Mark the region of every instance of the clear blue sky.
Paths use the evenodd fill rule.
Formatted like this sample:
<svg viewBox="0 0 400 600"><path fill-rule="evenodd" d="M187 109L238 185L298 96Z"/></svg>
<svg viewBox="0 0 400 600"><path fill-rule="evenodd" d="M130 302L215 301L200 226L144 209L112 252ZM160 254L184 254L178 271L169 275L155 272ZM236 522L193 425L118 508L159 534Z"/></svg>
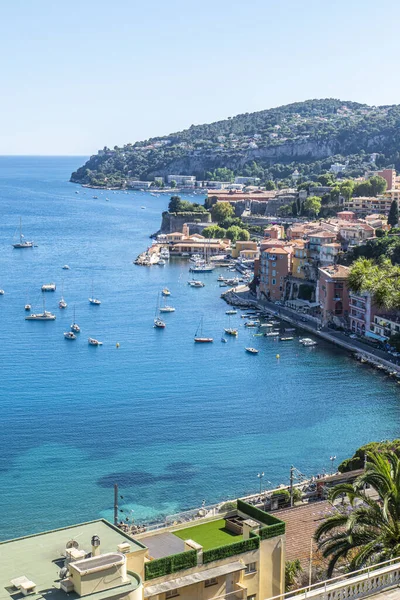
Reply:
<svg viewBox="0 0 400 600"><path fill-rule="evenodd" d="M152 0L148 1L128 0L4 0L0 17L1 86L0 101L0 154L92 154L105 145L112 146L184 129L189 126L310 98L334 97L374 104L392 104L400 102L400 79L398 75L400 4L397 0L243 0Z"/></svg>

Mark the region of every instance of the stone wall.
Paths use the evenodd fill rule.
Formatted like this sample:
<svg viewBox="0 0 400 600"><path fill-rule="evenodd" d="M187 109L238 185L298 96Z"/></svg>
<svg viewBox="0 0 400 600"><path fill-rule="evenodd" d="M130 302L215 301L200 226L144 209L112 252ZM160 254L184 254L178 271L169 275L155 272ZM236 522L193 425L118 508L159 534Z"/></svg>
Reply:
<svg viewBox="0 0 400 600"><path fill-rule="evenodd" d="M198 213L194 212L176 213L170 213L166 211L162 213L162 222L160 232L165 234L170 233L178 232L182 232L183 225L186 223L195 223L195 220L199 220L201 224L202 223L211 224L211 213Z"/></svg>

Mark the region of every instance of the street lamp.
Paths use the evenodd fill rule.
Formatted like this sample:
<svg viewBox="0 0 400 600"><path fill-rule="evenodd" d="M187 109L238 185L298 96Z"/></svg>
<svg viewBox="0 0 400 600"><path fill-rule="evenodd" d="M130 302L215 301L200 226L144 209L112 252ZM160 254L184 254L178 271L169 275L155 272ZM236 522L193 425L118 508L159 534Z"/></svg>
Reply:
<svg viewBox="0 0 400 600"><path fill-rule="evenodd" d="M331 470L332 474L334 474L334 462L336 459L336 455L334 456L330 456L330 460L332 465Z"/></svg>
<svg viewBox="0 0 400 600"><path fill-rule="evenodd" d="M258 473L257 476L260 480L260 496L262 492L262 479L264 476L265 475L264 472L260 472L262 473Z"/></svg>

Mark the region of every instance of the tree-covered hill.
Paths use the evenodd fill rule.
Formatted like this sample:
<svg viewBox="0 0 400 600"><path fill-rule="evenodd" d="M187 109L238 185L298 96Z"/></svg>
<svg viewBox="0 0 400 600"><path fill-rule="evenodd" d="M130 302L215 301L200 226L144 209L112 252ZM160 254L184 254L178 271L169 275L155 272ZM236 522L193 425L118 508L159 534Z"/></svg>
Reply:
<svg viewBox="0 0 400 600"><path fill-rule="evenodd" d="M247 113L210 124L194 125L183 131L110 149L106 147L91 158L71 176L71 181L103 186L126 185L129 180L153 180L155 176L165 176L169 174L196 175L200 180L209 177L208 173L222 167L229 169L236 175L257 176L263 181L271 179L288 182L294 170L299 171L300 179L316 176L328 170L333 162L346 163L345 176L356 176L368 169L393 165L400 171L400 105L376 107L334 99L305 101L254 113Z"/></svg>

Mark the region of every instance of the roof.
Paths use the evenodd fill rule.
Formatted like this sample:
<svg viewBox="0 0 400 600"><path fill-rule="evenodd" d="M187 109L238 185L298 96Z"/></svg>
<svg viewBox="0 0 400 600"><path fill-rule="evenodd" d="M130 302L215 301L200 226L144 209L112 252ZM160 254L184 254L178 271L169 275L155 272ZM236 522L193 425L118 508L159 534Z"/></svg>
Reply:
<svg viewBox="0 0 400 600"><path fill-rule="evenodd" d="M289 251L286 249L282 247L273 247L271 248L266 248L263 252L267 253L276 254L289 254Z"/></svg>
<svg viewBox="0 0 400 600"><path fill-rule="evenodd" d="M166 234L167 238L169 236L183 236L184 238L184 234L181 232L172 232L174 233L170 233Z"/></svg>
<svg viewBox="0 0 400 600"><path fill-rule="evenodd" d="M185 541L168 531L167 532L157 533L145 537L144 540L150 556L155 559L160 558L185 551Z"/></svg>
<svg viewBox="0 0 400 600"><path fill-rule="evenodd" d="M333 237L334 239L336 236L336 232L322 231L320 232L310 232L309 235L310 237L323 238L329 238Z"/></svg>
<svg viewBox="0 0 400 600"><path fill-rule="evenodd" d="M327 243L322 245L321 247L323 248L330 247L334 248L335 247L340 248L342 244L335 242L331 243Z"/></svg>
<svg viewBox="0 0 400 600"><path fill-rule="evenodd" d="M144 597L146 598L152 596L161 594L174 589L184 587L216 577L243 570L247 567L245 564L239 561L235 561L225 565L208 569L198 571L189 575L188 575L146 587L144 591Z"/></svg>
<svg viewBox="0 0 400 600"><path fill-rule="evenodd" d="M347 279L349 274L350 269L342 265L336 265L332 266L327 266L318 270L327 277L331 279Z"/></svg>
<svg viewBox="0 0 400 600"><path fill-rule="evenodd" d="M48 594L50 589L52 597L58 600L57 597L67 600L64 592L58 589L59 572L64 563L64 554L67 542L72 539L77 541L80 547L88 552L91 552L91 538L96 535L100 538L100 548L102 553L117 553L117 545L127 541L131 546L131 552L145 550L146 547L101 518L100 520L90 522L15 539L0 543L0 552L2 557L0 563L0 600L8 600L15 595L15 590L10 589L10 580L24 576L35 583L37 587L37 593L31 596L36 599ZM106 591L105 598L113 596L113 589ZM95 598L102 599L101 592ZM73 592L72 598L77 597Z"/></svg>

